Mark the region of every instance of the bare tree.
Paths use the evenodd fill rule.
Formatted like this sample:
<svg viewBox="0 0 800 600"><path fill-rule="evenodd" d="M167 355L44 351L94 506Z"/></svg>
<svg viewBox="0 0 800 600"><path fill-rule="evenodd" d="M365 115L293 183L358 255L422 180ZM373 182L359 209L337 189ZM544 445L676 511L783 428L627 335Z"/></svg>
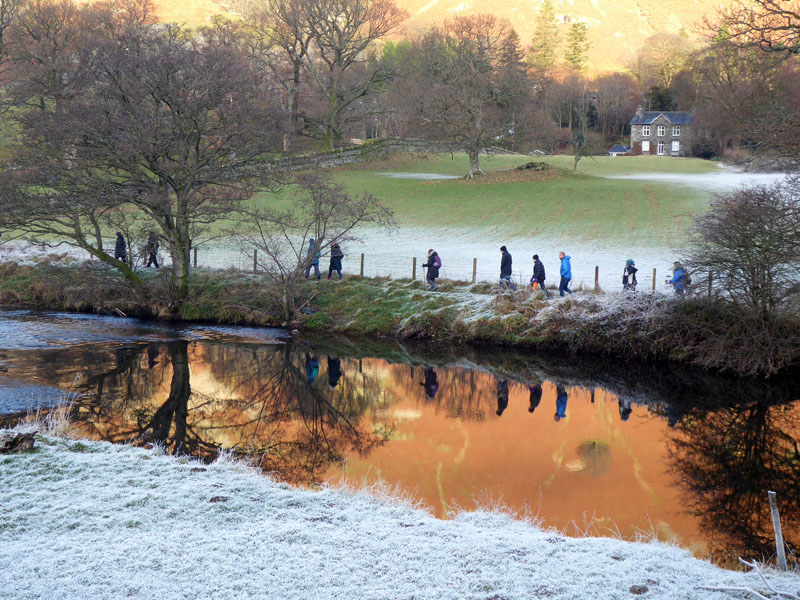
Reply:
<svg viewBox="0 0 800 600"><path fill-rule="evenodd" d="M305 62L314 82L328 102L324 119L326 149L332 149L340 133L340 119L342 111L354 102L385 84L393 74L371 53L374 43L395 30L408 16L407 12L397 7L393 0L297 0L302 2L306 25L312 35L314 52L305 53Z"/></svg>
<svg viewBox="0 0 800 600"><path fill-rule="evenodd" d="M796 181L769 187L751 187L718 197L711 203L709 212L699 217L695 223L687 261L696 280L703 274L712 276L722 298L731 302L745 305L764 317L774 314L789 296L798 292L800 283L800 184Z"/></svg>
<svg viewBox="0 0 800 600"><path fill-rule="evenodd" d="M720 21L713 24L706 20L706 27L715 37L720 33L728 40L740 46L755 47L767 52L800 55L800 2L796 0L751 0L747 2L740 1L732 8L719 12Z"/></svg>
<svg viewBox="0 0 800 600"><path fill-rule="evenodd" d="M306 252L310 238L315 239L315 253L324 254L333 243L343 244L357 240L357 229L365 224L392 230L395 226L392 212L368 192L357 198L349 196L340 185L332 182L328 176L309 174L298 177L296 194L290 207L286 209L262 208L243 212L248 232L240 235L244 247L258 250L259 266L267 279L269 292L282 310L285 321L291 321L295 315L300 284L313 257Z"/></svg>
<svg viewBox="0 0 800 600"><path fill-rule="evenodd" d="M306 6L299 0L239 0L238 4L247 20L252 32L253 44L253 55L258 58L272 71L286 92L287 100L288 127L284 139L284 152L291 150L291 135L300 133L302 126L300 118L300 100L301 76L312 39L312 31L308 24ZM276 51L286 60L277 60ZM288 63L288 72L283 66Z"/></svg>
<svg viewBox="0 0 800 600"><path fill-rule="evenodd" d="M479 153L499 137L503 137L508 131L516 93L524 88L506 83L523 79L521 56L509 61L509 50L515 46L516 35L508 21L499 19L491 15L483 14L469 17L458 17L446 22L442 29L434 28L415 40L406 62L406 75L400 85L406 88L407 107L410 117L418 121L424 135L438 139L447 139L463 147L470 159L469 178L483 174L479 161ZM509 74L512 69L520 70L520 76Z"/></svg>
<svg viewBox="0 0 800 600"><path fill-rule="evenodd" d="M191 246L219 220L233 213L246 198L273 181L262 156L280 145L282 114L264 82L235 47L192 38L186 30L176 26L147 27L134 38L97 45L93 51L95 63L88 94L72 99L69 112L21 112L21 143L12 161L18 168L4 171L5 202L15 208L0 216L8 229L23 228L35 237L56 238L81 247L119 270L137 287L142 283L129 267L109 255L102 242L104 232L100 218L107 211L127 205L141 212L155 224L170 253L174 306L178 307L187 295Z"/></svg>
<svg viewBox="0 0 800 600"><path fill-rule="evenodd" d="M18 17L20 9L24 0L0 0L0 73L4 72L6 67L6 63L11 51L12 46L9 34Z"/></svg>

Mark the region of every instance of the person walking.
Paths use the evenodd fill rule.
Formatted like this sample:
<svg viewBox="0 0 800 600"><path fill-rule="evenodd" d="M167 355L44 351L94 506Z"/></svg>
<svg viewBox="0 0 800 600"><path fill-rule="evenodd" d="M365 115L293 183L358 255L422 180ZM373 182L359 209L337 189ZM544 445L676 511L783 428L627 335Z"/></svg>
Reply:
<svg viewBox="0 0 800 600"><path fill-rule="evenodd" d="M638 270L635 266L633 259L628 259L626 262L622 278L623 290L634 292L637 284L636 273Z"/></svg>
<svg viewBox="0 0 800 600"><path fill-rule="evenodd" d="M342 259L344 255L338 243L333 243L331 249L329 271L327 279L330 280L333 272L337 272L340 281L342 278Z"/></svg>
<svg viewBox="0 0 800 600"><path fill-rule="evenodd" d="M319 267L320 255L317 250L316 243L314 238L310 238L306 261L310 256L311 261L308 265L305 274L306 279L310 277L310 272L313 266L317 280L321 280L321 275Z"/></svg>
<svg viewBox="0 0 800 600"><path fill-rule="evenodd" d="M332 390L336 388L342 376L341 366L341 362L340 358L328 356L327 358L328 368L328 376L329 388Z"/></svg>
<svg viewBox="0 0 800 600"><path fill-rule="evenodd" d="M159 242L156 233L152 231L148 235L148 239L146 249L148 256L148 260L146 266L148 269L152 264L157 270L159 266L157 257L157 253L159 246Z"/></svg>
<svg viewBox="0 0 800 600"><path fill-rule="evenodd" d="M121 232L117 231L116 234L116 238L115 251L114 258L124 263L127 263L127 249L126 242Z"/></svg>
<svg viewBox="0 0 800 600"><path fill-rule="evenodd" d="M559 292L561 297L564 297L564 291L572 295L572 291L567 287L572 278L571 265L570 261L571 257L566 255L562 250L559 254L559 258L561 262L560 269L560 277Z"/></svg>
<svg viewBox="0 0 800 600"><path fill-rule="evenodd" d="M426 280L430 287L431 292L438 289L438 285L436 284L436 280L439 276L439 270L441 266L441 260L437 253L432 249L428 249L428 261L423 265L423 269L427 268Z"/></svg>
<svg viewBox="0 0 800 600"><path fill-rule="evenodd" d="M685 268L676 260L673 265L673 275L672 279L666 281L666 283L672 285L676 296L683 297L685 294L685 290L687 283L687 276Z"/></svg>
<svg viewBox="0 0 800 600"><path fill-rule="evenodd" d="M512 271L512 257L504 244L500 249L502 255L500 273L500 280L499 282L501 290L504 290L507 284L514 292L517 288L511 279Z"/></svg>
<svg viewBox="0 0 800 600"><path fill-rule="evenodd" d="M537 284L538 288L544 292L546 298L549 299L549 294L545 285L546 274L543 264L539 258L538 254L534 254L532 258L534 262L532 282Z"/></svg>

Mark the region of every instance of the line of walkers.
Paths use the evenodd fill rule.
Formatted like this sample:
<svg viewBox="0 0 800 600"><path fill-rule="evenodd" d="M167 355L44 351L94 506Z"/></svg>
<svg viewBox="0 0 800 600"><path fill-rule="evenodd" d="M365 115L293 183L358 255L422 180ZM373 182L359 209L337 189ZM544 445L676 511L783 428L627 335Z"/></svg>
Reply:
<svg viewBox="0 0 800 600"><path fill-rule="evenodd" d="M501 258L499 285L502 290L508 289L517 290L516 286L512 280L512 257L506 246L500 246ZM427 261L421 268L427 269L426 280L431 290L435 291L439 287L436 281L439 277L442 264L441 258L434 249L428 249ZM573 295L569 285L572 279L571 257L561 250L558 255L560 263L559 273L560 279L558 290L562 298L566 293ZM533 292L540 288L544 293L545 297L549 299L550 295L546 285L546 273L545 268L538 254L533 254L533 273L529 283ZM683 296L687 285L691 284L691 279L687 269L676 261L673 268L673 277L664 283L672 285L676 295ZM633 259L628 259L625 263L622 278L623 290L634 292L638 283L636 276L638 270ZM329 281L335 271L342 280L342 259L344 255L338 244L334 243L331 248L328 276ZM320 254L316 247L315 239L310 238L307 255L311 260L304 276L308 278L313 267L317 280L321 279L321 273L319 268Z"/></svg>
<svg viewBox="0 0 800 600"><path fill-rule="evenodd" d="M517 288L512 279L512 257L506 246L500 246L501 258L499 285L501 290L509 289L516 290ZM572 296L572 290L568 287L572 279L571 257L561 250L558 255L560 263L559 275L560 279L558 290L560 296L564 297L566 292ZM683 296L687 285L691 285L691 278L687 269L676 260L673 267L673 277L664 283L672 285L676 295ZM537 254L533 254L533 274L530 280L531 289L535 291L540 288L544 293L545 297L549 299L550 295L545 283L546 279L545 267ZM441 265L441 259L435 250L429 249L427 263L422 267L428 269L426 278L431 290L439 289L436 283ZM628 259L625 264L622 278L623 290L634 292L638 283L636 275L638 270L633 259Z"/></svg>

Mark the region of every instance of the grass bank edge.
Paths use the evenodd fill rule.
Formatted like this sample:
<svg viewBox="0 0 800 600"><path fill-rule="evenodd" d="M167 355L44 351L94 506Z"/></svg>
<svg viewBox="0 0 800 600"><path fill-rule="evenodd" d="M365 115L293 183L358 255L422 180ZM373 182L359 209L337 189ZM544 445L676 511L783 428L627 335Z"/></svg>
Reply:
<svg viewBox="0 0 800 600"><path fill-rule="evenodd" d="M765 325L725 304L702 299L678 302L664 295L643 293L628 295L580 289L573 298L544 300L540 293L499 294L495 285L444 280L439 291L429 292L423 282L404 279L346 277L343 281L311 281L301 287L298 305L304 308L293 322L283 322L261 276L230 270L196 270L188 299L176 315L170 311L165 290L167 278L154 273L149 276L154 290L150 304L144 305L111 274L87 263L69 266L43 264L30 266L0 263L0 306L124 315L133 317L226 324L295 328L311 332L424 339L433 338L480 345L496 345L637 360L691 364L711 371L744 375L768 376L792 369L800 363L800 325L795 318L779 317Z"/></svg>

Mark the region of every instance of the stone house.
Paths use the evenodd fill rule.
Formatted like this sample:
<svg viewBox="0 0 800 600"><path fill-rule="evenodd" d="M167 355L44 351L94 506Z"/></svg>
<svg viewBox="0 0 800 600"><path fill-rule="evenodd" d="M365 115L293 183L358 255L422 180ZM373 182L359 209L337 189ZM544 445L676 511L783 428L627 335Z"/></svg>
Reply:
<svg viewBox="0 0 800 600"><path fill-rule="evenodd" d="M630 122L631 128L630 146L632 154L675 156L690 156L693 134L694 115L690 112L672 111L651 111L645 112L640 105Z"/></svg>

